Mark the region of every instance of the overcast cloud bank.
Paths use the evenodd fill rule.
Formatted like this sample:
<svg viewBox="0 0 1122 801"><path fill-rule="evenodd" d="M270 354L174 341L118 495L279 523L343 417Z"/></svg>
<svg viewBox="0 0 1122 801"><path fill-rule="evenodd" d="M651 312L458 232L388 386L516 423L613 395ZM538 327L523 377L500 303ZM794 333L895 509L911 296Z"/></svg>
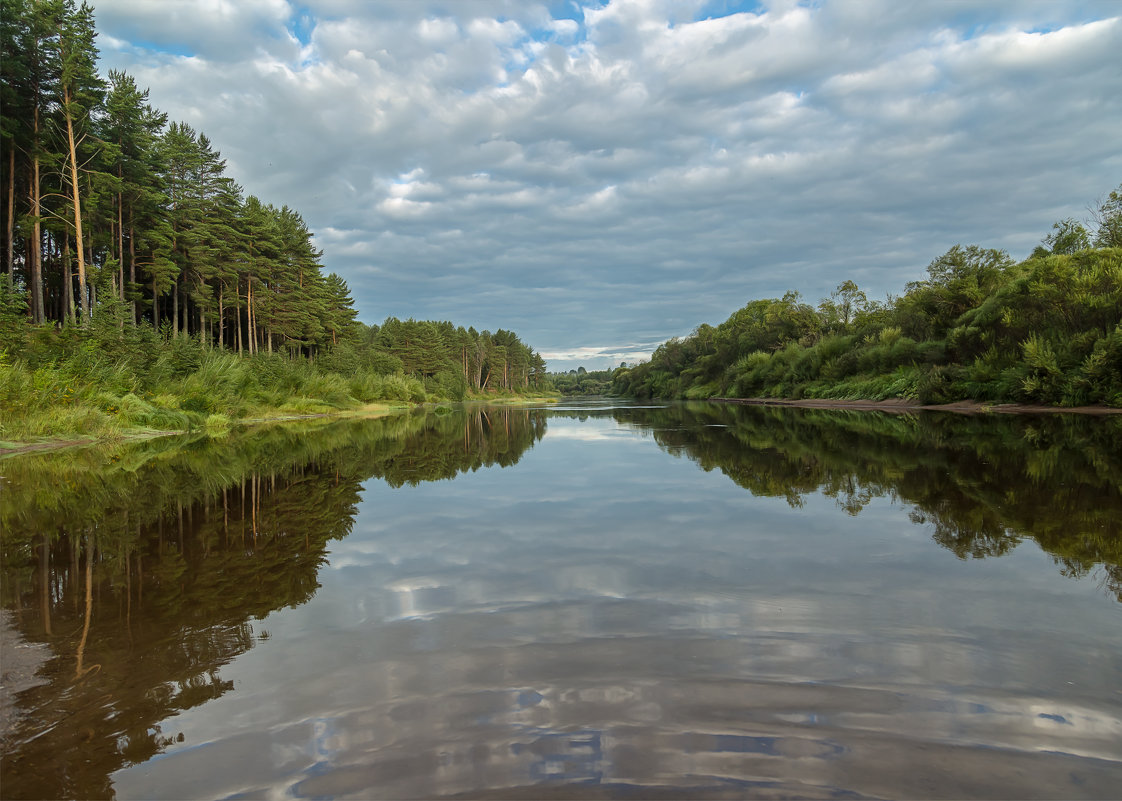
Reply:
<svg viewBox="0 0 1122 801"><path fill-rule="evenodd" d="M1122 13L1116 3L945 3L851 2L746 4L620 0L606 4L495 2L344 2L340 0L95 0L103 69L124 68L150 89L152 104L209 135L248 194L299 209L316 235L327 268L346 278L366 323L391 315L513 330L547 357L551 369L598 368L646 357L659 341L723 319L750 300L796 289L813 303L849 277L875 298L898 291L954 243L977 243L1025 257L1060 217L1085 217L1085 207L1122 180Z"/></svg>

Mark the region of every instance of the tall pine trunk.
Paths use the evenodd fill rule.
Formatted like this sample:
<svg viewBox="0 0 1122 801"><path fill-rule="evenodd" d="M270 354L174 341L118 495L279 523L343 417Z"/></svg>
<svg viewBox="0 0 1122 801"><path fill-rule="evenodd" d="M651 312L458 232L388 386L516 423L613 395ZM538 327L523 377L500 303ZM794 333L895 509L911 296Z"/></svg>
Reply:
<svg viewBox="0 0 1122 801"><path fill-rule="evenodd" d="M78 266L79 294L81 324L85 325L92 312L87 298L85 257L77 163L76 158L76 144L74 136L72 115L70 111L70 99L69 86L63 85L63 103L65 114L70 164L76 245L76 250Z"/></svg>
<svg viewBox="0 0 1122 801"><path fill-rule="evenodd" d="M135 235L132 217L133 211L130 203L130 223L129 246L129 279L130 285L135 285L136 279ZM131 318L134 326L137 324L137 309L135 300L130 302L131 312Z"/></svg>
<svg viewBox="0 0 1122 801"><path fill-rule="evenodd" d="M236 343L239 356L243 354L243 340L241 316L240 308L236 306L234 315L236 322ZM235 288L235 296L238 301L240 307L240 290L237 285Z"/></svg>
<svg viewBox="0 0 1122 801"><path fill-rule="evenodd" d="M13 238L14 230L15 182L15 149L14 140L9 155L8 213L6 223L6 255L9 280L14 284L14 242Z"/></svg>
<svg viewBox="0 0 1122 801"><path fill-rule="evenodd" d="M125 265L123 245L124 244L123 223L123 195L118 191L117 202L118 209L117 230L118 236L117 249L119 284L119 296L122 303L126 301L125 284ZM119 179L121 176L121 170L119 166Z"/></svg>
<svg viewBox="0 0 1122 801"><path fill-rule="evenodd" d="M39 111L37 105L33 113L33 136L32 177L30 191L32 218L33 216L32 240L28 255L31 268L32 314L34 323L43 323L45 319L42 274L42 234L40 218L41 212L40 165L38 153L39 131Z"/></svg>
<svg viewBox="0 0 1122 801"><path fill-rule="evenodd" d="M256 330L256 321L253 308L252 293L252 274L247 276L247 328L248 350L250 355L257 353Z"/></svg>
<svg viewBox="0 0 1122 801"><path fill-rule="evenodd" d="M61 252L63 283L62 301L63 307L61 315L69 325L75 325L75 305L73 295L73 288L69 242L69 238L64 234Z"/></svg>

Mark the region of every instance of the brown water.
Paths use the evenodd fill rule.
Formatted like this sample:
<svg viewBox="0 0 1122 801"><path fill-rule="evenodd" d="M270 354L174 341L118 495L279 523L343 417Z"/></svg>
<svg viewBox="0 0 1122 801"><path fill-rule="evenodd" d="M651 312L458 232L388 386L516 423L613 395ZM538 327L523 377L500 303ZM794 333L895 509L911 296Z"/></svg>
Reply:
<svg viewBox="0 0 1122 801"><path fill-rule="evenodd" d="M367 421L305 423L244 432L221 441L198 438L0 460L4 606L27 641L49 645L42 685L21 692L0 765L3 798L369 798L740 797L1110 798L1122 787L1122 429L1118 420L998 418L737 408L702 404L646 408L600 402L541 409L461 409Z"/></svg>

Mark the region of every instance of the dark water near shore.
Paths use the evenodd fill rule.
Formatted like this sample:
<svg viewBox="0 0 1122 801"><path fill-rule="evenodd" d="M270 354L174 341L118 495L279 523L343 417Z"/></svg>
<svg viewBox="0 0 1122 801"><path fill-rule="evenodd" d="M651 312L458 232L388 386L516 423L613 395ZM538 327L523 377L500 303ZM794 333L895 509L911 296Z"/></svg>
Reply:
<svg viewBox="0 0 1122 801"><path fill-rule="evenodd" d="M1111 798L1122 788L1122 420L1067 417L989 417L688 405L644 407L600 401L538 409L478 407L364 420L305 422L235 433L225 440L173 440L0 459L0 543L4 605L25 640L50 646L39 686L23 691L0 761L3 798L659 798L708 797Z"/></svg>

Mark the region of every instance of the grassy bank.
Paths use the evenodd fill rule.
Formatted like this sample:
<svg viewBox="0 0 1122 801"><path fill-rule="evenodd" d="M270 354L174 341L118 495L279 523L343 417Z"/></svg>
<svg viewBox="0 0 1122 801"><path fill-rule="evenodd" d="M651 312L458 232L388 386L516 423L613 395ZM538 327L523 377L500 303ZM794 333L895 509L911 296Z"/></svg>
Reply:
<svg viewBox="0 0 1122 801"><path fill-rule="evenodd" d="M29 345L18 359L0 350L0 449L57 440L97 440L201 430L220 434L236 423L302 416L375 411L448 400L434 383L399 372L384 374L373 369L331 370L331 365L279 354L241 355L209 348L194 338L161 338L141 326L131 331L125 330L65 332L37 329L26 341ZM488 394L475 399L491 401L511 396Z"/></svg>
<svg viewBox="0 0 1122 801"><path fill-rule="evenodd" d="M82 357L34 367L23 361L0 363L0 442L24 442L63 437L109 438L132 433L198 430L222 431L237 421L337 412L361 408L371 403L408 404L429 400L421 382L401 375L359 374L348 379L340 374L319 372L305 361L275 356L240 357L226 352L209 351L186 364L176 363L179 349L172 347L159 355L149 370L138 371L129 359L117 359L96 353L82 353Z"/></svg>

